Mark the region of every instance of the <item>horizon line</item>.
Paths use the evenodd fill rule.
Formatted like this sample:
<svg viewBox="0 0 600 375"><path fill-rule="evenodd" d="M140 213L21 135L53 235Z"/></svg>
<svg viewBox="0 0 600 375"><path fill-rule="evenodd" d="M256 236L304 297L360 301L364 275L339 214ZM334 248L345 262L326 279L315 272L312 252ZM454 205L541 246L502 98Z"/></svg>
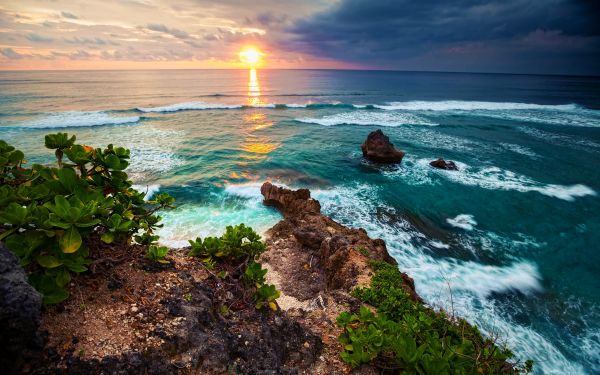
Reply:
<svg viewBox="0 0 600 375"><path fill-rule="evenodd" d="M252 70L277 70L288 71L297 70L306 71L310 70L317 71L358 71L381 72L419 73L439 73L470 74L503 75L517 75L540 76L557 76L591 78L600 78L600 74L596 75L592 74L562 73L529 73L507 72L471 71L455 71L433 70L413 70L391 69L370 69L348 68L157 68L109 69L104 68L102 69L0 69L0 73L29 72L91 72L96 71L100 72L105 71L109 72L112 71L175 71L179 70L183 71L202 70L212 71L235 70L239 71Z"/></svg>

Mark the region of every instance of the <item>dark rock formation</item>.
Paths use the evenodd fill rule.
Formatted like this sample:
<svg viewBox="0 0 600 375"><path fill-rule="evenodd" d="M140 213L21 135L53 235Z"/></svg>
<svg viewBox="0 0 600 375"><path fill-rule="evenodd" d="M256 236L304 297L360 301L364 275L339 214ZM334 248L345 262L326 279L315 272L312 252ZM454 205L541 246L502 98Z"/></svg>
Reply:
<svg viewBox="0 0 600 375"><path fill-rule="evenodd" d="M0 242L0 373L10 373L14 368L19 365L24 355L33 349L38 349L41 344L37 331L41 321L41 313L42 297L27 281L26 275L19 263L19 259Z"/></svg>
<svg viewBox="0 0 600 375"><path fill-rule="evenodd" d="M458 170L458 168L454 162L452 161L447 161L441 158L428 163L433 167L438 169L451 170Z"/></svg>
<svg viewBox="0 0 600 375"><path fill-rule="evenodd" d="M379 128L378 130L371 132L361 147L362 148L363 156L372 161L378 163L400 163L406 153L396 149L392 143L390 143L389 139Z"/></svg>
<svg viewBox="0 0 600 375"><path fill-rule="evenodd" d="M307 189L300 189L295 191L275 186L268 181L261 186L261 193L264 197L264 204L278 208L285 216L294 216L305 213L320 213L320 202L310 198L310 191Z"/></svg>

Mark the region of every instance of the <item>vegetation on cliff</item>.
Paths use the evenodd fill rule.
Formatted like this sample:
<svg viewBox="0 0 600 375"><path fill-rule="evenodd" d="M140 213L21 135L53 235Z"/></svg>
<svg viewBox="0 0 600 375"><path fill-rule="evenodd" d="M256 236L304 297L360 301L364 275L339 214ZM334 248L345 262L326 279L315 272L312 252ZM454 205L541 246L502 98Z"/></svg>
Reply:
<svg viewBox="0 0 600 375"><path fill-rule="evenodd" d="M160 194L150 201L144 201L145 194L134 190L124 170L128 167L129 150L111 145L103 149L76 144L76 136L69 137L65 132L45 136L45 146L55 151L57 162L56 167L33 164L31 168L25 168L25 154L0 140L0 222L2 226L0 238L20 259L22 264L28 272L30 283L43 294L45 304L58 303L68 298L69 294L65 286L71 279L71 273L80 273L86 271L90 263L87 242L95 237L106 243L135 241L148 247L149 258L158 259L166 253L166 248L160 248L156 243L158 237L153 234L161 218L154 214L160 209L171 207L174 199L167 194Z"/></svg>
<svg viewBox="0 0 600 375"><path fill-rule="evenodd" d="M499 346L497 342L491 338L484 338L478 329L462 319L449 316L443 311L435 311L410 297L403 286L404 282L398 267L383 261L371 261L370 264L375 272L369 287L357 288L351 293L365 304L356 315L345 311L337 317L337 322L344 330L339 339L344 346L344 350L341 355L343 360L353 367L370 362L382 369L404 373L427 374L515 374L530 371L533 364L530 360L522 364L514 365L508 362L514 355L508 348ZM375 314L368 306L376 308Z"/></svg>

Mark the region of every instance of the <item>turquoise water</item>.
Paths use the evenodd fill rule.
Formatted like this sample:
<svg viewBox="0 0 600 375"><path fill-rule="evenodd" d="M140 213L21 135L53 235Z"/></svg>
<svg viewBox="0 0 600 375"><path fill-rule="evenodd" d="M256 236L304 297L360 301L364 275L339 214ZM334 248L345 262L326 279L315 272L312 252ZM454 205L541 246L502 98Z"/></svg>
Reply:
<svg viewBox="0 0 600 375"><path fill-rule="evenodd" d="M371 236L383 238L402 269L415 279L418 292L429 304L450 309L480 326L486 333L500 336L522 358L535 358L537 374L590 374L600 372L600 97L600 78L540 76L350 71L225 71L0 72L0 137L22 149L32 162L50 161L51 153L42 147L44 134L63 130L77 135L80 142L100 146L112 143L132 148L131 178L143 189L168 192L177 198L178 209L164 214L163 243L181 247L197 235L219 234L225 225L245 222L264 232L281 218L277 212L262 206L259 187L266 180L293 187L308 187L322 204L324 212L346 225L365 228ZM370 131L380 127L407 156L400 166L376 166L362 159L360 145ZM460 172L432 170L427 162L439 157L456 161Z"/></svg>

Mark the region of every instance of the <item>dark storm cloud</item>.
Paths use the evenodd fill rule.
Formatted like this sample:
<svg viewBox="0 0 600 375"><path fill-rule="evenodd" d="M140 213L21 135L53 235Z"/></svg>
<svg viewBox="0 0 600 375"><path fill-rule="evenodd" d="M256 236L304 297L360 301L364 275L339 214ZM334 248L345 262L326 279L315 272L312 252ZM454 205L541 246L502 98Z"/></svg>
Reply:
<svg viewBox="0 0 600 375"><path fill-rule="evenodd" d="M442 2L429 0L414 1L406 0L372 1L368 0L343 0L332 8L296 23L290 31L297 35L293 46L313 54L380 68L409 69L500 71L600 74L600 2L565 0L540 1L518 0L493 1L451 0Z"/></svg>

